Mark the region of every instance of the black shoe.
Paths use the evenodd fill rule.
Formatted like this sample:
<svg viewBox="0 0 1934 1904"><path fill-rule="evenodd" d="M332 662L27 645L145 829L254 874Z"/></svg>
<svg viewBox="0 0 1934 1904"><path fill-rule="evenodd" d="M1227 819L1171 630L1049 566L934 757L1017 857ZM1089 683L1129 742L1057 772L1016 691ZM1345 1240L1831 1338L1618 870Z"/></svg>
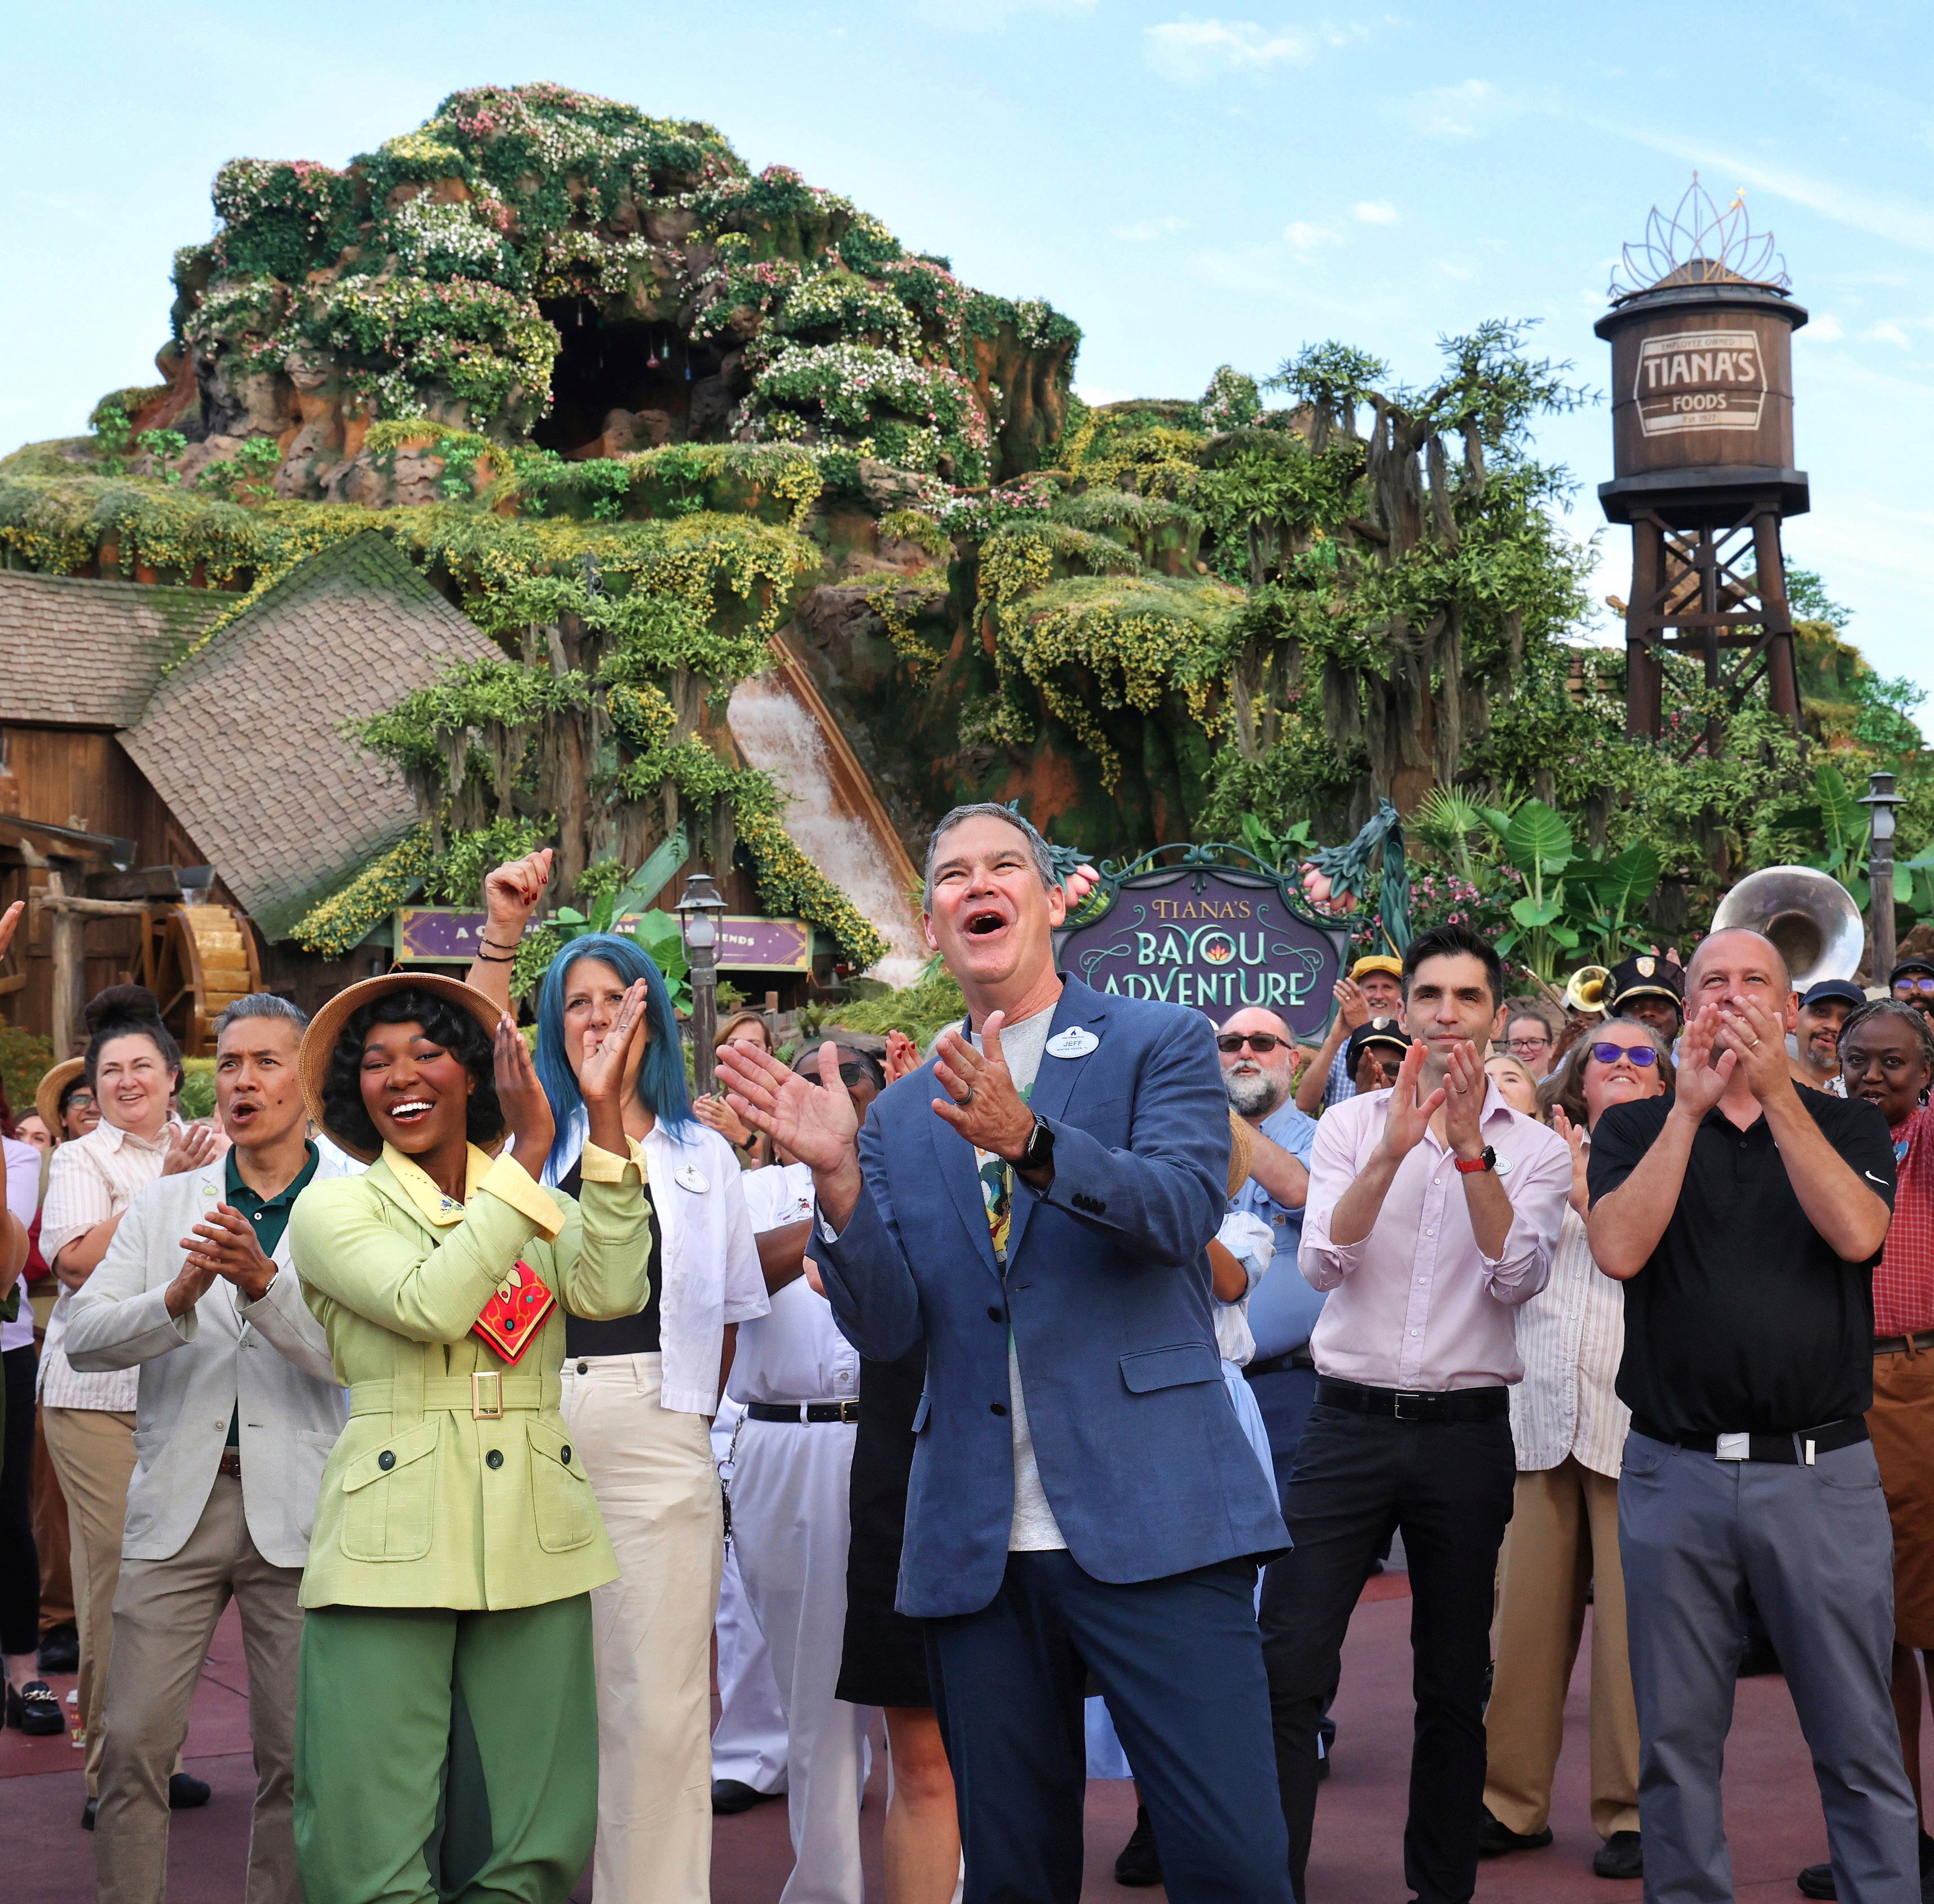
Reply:
<svg viewBox="0 0 1934 1904"><path fill-rule="evenodd" d="M1332 1755L1326 1751L1318 1761L1317 1779L1319 1783L1326 1780L1332 1775Z"/></svg>
<svg viewBox="0 0 1934 1904"><path fill-rule="evenodd" d="M1784 1671L1770 1640L1755 1636L1749 1637L1743 1649L1736 1676L1741 1678L1779 1674Z"/></svg>
<svg viewBox="0 0 1934 1904"><path fill-rule="evenodd" d="M1799 1873L1795 1881L1802 1896L1815 1899L1834 1899L1837 1894L1832 1867L1829 1861L1804 1867Z"/></svg>
<svg viewBox="0 0 1934 1904"><path fill-rule="evenodd" d="M77 1630L73 1625L65 1624L50 1628L41 1638L38 1654L38 1669L42 1675L77 1673L79 1659Z"/></svg>
<svg viewBox="0 0 1934 1904"><path fill-rule="evenodd" d="M212 1790L208 1783L181 1771L170 1775L168 1788L169 1809L173 1811L199 1808L209 1803Z"/></svg>
<svg viewBox="0 0 1934 1904"><path fill-rule="evenodd" d="M1619 1880L1637 1879L1643 1875L1643 1866L1640 1833L1630 1830L1613 1832L1593 1858L1593 1873L1604 1878Z"/></svg>
<svg viewBox="0 0 1934 1904"><path fill-rule="evenodd" d="M1162 1883L1161 1866L1146 1806L1138 1806L1135 1827L1116 1860L1113 1873L1116 1884L1128 1887L1152 1887Z"/></svg>
<svg viewBox="0 0 1934 1904"><path fill-rule="evenodd" d="M1537 1833L1520 1835L1503 1825L1486 1807L1484 1810L1478 1835L1478 1849L1479 1857L1496 1857L1511 1852L1547 1848L1554 1841L1552 1830L1548 1826Z"/></svg>
<svg viewBox="0 0 1934 1904"><path fill-rule="evenodd" d="M758 1804L785 1794L779 1792L763 1793L737 1779L714 1780L711 1788L711 1807L715 1815L735 1815L747 1811Z"/></svg>
<svg viewBox="0 0 1934 1904"><path fill-rule="evenodd" d="M85 1802L81 1824L82 1829L90 1831L95 1830L98 1802L98 1798L89 1797Z"/></svg>
<svg viewBox="0 0 1934 1904"><path fill-rule="evenodd" d="M18 1690L8 1683L6 1689L5 1724L31 1736L53 1736L65 1732L65 1725L59 1701L44 1680L35 1680Z"/></svg>

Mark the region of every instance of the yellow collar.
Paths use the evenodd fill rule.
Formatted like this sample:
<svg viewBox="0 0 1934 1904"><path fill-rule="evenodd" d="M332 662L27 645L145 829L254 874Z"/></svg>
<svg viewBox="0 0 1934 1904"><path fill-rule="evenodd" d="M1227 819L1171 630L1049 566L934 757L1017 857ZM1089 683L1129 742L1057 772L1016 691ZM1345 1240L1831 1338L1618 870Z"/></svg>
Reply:
<svg viewBox="0 0 1934 1904"><path fill-rule="evenodd" d="M465 1204L448 1198L419 1164L386 1142L381 1157L399 1186L427 1222L437 1227L449 1227L462 1221L465 1203L476 1195L480 1182L493 1167L493 1158L474 1144L467 1147Z"/></svg>

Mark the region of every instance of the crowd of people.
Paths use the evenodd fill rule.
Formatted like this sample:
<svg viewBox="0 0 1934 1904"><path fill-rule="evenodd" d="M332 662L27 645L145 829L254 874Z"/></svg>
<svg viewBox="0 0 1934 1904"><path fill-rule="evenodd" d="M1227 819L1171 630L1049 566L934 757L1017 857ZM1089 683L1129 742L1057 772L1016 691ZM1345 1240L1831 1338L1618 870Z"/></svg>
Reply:
<svg viewBox="0 0 1934 1904"><path fill-rule="evenodd" d="M1373 1573L1408 1568L1416 1719L1403 1867L1419 1904L1469 1899L1482 1861L1547 1848L1565 1702L1589 1613L1589 1791L1597 1872L1674 1904L1732 1895L1719 1776L1737 1677L1760 1656L1784 1672L1816 1769L1830 1860L1797 1874L1806 1896L1907 1904L1934 1887L1918 1758L1934 1618L1934 964L1796 990L1775 946L1739 930L1616 966L1595 1011L1508 992L1495 949L1456 925L1355 961L1318 1047L1267 1009L1228 1017L1095 991L1056 967L1051 935L1086 889L1007 808L951 812L929 843L924 917L968 1010L929 1049L836 1032L782 1053L768 1017L740 1012L717 1035L718 1092L697 1097L664 979L633 939L592 932L559 953L519 1029L509 971L551 870L542 851L490 874L482 944L465 981L402 969L348 987L310 1018L272 993L241 999L216 1023L213 1122L181 1116L182 1054L141 987L115 987L89 1005L86 1056L55 1067L17 1121L0 1101L5 1447L0 1474L0 1636L8 1724L55 1735L69 1724L49 1677L71 1670L100 1900L158 1904L171 1812L209 1798L179 1759L215 1622L239 1607L256 1771L248 1904L559 1903L590 1860L600 1904L704 1904L715 1818L784 1797L794 1857L782 1904L862 1904L860 1800L884 1737L887 1904L1062 1904L1080 1894L1086 1779L1132 1777L1139 1809L1116 1878L1202 1904L1303 1904L1350 1616Z"/></svg>

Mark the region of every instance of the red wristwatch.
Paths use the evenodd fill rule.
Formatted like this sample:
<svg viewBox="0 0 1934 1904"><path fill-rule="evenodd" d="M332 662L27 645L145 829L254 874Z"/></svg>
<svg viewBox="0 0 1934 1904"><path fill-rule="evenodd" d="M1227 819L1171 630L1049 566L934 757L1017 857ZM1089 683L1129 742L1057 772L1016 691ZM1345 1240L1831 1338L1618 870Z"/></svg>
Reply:
<svg viewBox="0 0 1934 1904"><path fill-rule="evenodd" d="M1497 1161L1494 1148L1487 1144L1479 1158L1468 1161L1454 1158L1454 1168L1460 1173L1470 1174L1495 1170Z"/></svg>

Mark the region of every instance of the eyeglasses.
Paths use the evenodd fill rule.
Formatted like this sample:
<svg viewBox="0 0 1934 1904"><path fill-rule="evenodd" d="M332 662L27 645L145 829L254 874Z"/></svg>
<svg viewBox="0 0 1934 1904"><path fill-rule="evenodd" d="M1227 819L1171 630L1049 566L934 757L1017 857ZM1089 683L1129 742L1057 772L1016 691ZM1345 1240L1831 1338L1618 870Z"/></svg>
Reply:
<svg viewBox="0 0 1934 1904"><path fill-rule="evenodd" d="M1535 1053L1550 1045L1552 1040L1548 1036L1527 1038L1512 1038L1507 1041L1508 1047L1512 1052L1520 1054Z"/></svg>
<svg viewBox="0 0 1934 1904"><path fill-rule="evenodd" d="M1246 1044L1259 1055L1267 1054L1287 1041L1275 1035L1264 1032L1249 1034L1223 1034L1218 1036L1216 1041L1219 1050L1225 1054L1234 1054L1241 1051Z"/></svg>
<svg viewBox="0 0 1934 1904"><path fill-rule="evenodd" d="M1923 976L1917 978L1899 979L1893 981L1891 989L1894 996L1903 999L1917 997L1934 997L1934 976Z"/></svg>
<svg viewBox="0 0 1934 1904"><path fill-rule="evenodd" d="M1658 1053L1650 1045L1629 1047L1608 1041L1592 1044L1589 1048L1591 1056L1602 1063L1611 1065L1623 1059L1642 1069L1658 1062Z"/></svg>

